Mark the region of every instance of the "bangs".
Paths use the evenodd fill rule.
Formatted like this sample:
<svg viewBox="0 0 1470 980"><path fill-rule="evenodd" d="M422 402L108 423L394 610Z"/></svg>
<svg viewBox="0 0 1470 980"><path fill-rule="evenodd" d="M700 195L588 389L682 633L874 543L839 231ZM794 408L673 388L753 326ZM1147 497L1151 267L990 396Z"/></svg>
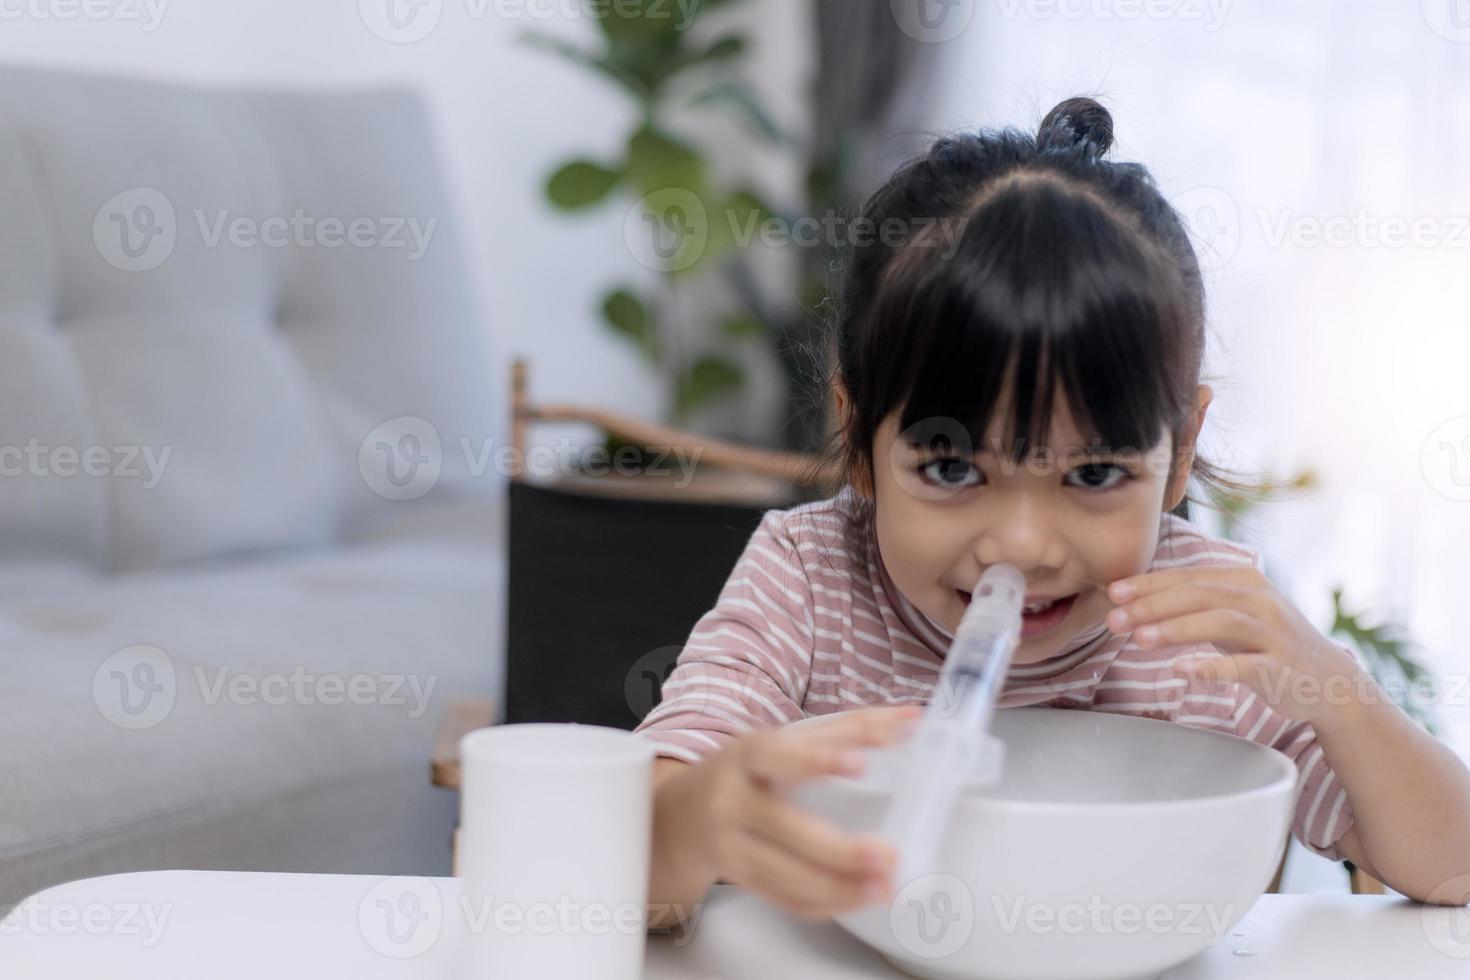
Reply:
<svg viewBox="0 0 1470 980"><path fill-rule="evenodd" d="M895 254L880 278L870 311L868 358L873 426L900 408L900 431L941 420L954 420L964 427L976 449L984 446L995 412L1002 412L1004 445L988 447L1018 462L1039 450L1050 450L1052 416L1061 393L1086 448L1113 452L1150 450L1186 420L1198 379L1198 352L1189 344L1191 309L1180 270L1090 194L1034 177L1004 181L971 210L950 254L940 254L934 243L915 238ZM908 362L883 364L884 351L912 351Z"/></svg>

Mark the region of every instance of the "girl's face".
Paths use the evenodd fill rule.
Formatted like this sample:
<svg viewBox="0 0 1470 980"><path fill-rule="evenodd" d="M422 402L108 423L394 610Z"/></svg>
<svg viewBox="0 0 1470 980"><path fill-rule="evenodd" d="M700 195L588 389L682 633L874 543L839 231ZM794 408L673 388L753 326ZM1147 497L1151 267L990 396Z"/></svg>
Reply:
<svg viewBox="0 0 1470 980"><path fill-rule="evenodd" d="M1005 451L1002 422L995 418L983 444L964 456L931 444L934 431L948 432L963 441L962 429L950 421L899 432L897 411L880 425L873 444L873 487L878 546L890 576L909 601L951 633L955 632L980 574L994 563L1012 563L1027 580L1027 602L1057 600L1048 610L1026 614L1015 663L1034 663L1067 651L1078 636L1095 631L1112 607L1105 589L1114 580L1145 571L1154 557L1162 513L1176 506L1184 494L1194 442L1210 399L1210 388L1201 385L1194 420L1182 459L1172 475L1173 441L1166 431L1156 447L1089 448L1073 423L1061 392L1048 439L1049 447L1016 464ZM1009 404L1009 392L1002 392L999 405Z"/></svg>

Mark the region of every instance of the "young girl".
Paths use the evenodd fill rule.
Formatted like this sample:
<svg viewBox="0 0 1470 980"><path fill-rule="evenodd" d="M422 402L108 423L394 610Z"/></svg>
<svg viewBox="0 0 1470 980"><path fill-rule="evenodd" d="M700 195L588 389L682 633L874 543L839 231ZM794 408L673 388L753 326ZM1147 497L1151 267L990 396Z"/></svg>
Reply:
<svg viewBox="0 0 1470 980"><path fill-rule="evenodd" d="M1353 862L1411 898L1455 904L1470 902L1470 775L1459 759L1400 712L1346 650L1320 634L1264 575L1256 555L1174 516L1191 474L1207 484L1221 477L1194 452L1212 393L1199 379L1204 346L1204 295L1198 263L1182 225L1142 165L1107 161L1112 117L1092 99L1070 99L1049 112L1035 139L1012 130L946 138L894 175L865 206L866 228L908 228L851 250L836 337L836 390L847 481L834 499L765 515L713 609L700 620L640 732L658 748L650 902L689 911L716 879L740 884L801 915L821 916L892 896L895 855L882 839L853 836L787 802L783 790L803 778L860 771L864 747L900 738L928 699L974 583L993 562L1016 565L1029 582L1022 637L999 703L1140 714L1243 736L1287 754L1301 774L1292 833L1313 852ZM817 732L781 728L807 715L848 712Z"/></svg>

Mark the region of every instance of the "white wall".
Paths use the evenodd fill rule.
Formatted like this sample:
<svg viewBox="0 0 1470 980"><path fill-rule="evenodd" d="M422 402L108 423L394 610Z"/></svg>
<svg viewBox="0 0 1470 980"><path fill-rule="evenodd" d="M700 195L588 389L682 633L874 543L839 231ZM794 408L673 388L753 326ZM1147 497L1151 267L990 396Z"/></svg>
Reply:
<svg viewBox="0 0 1470 980"><path fill-rule="evenodd" d="M628 347L611 338L595 313L602 293L615 280L648 276L623 245L623 218L629 203L611 204L590 218L557 216L541 204L541 189L550 170L571 155L615 154L633 116L632 107L605 83L517 40L522 31L533 29L592 43L598 30L575 0L430 0L421 17L440 11L435 29L413 43L392 43L373 33L388 0L4 0L0 0L0 60L233 84L353 85L395 82L415 86L430 100L453 199L461 204L471 260L500 362L522 353L534 362L533 390L538 398L584 401L657 417L664 403L656 380ZM807 66L799 24L805 4L754 0L736 15L756 28L759 84L777 96L774 106L788 122L800 118L799 81ZM503 390L506 371L496 366L485 381ZM789 177L767 161L760 165L779 183Z"/></svg>
<svg viewBox="0 0 1470 980"><path fill-rule="evenodd" d="M1464 371L1470 360L1470 188L1463 179L1470 141L1470 29L1455 28L1451 0L1401 4L1354 0L1328 4L1299 0L1157 0L1146 5L1099 0L1010 0L994 4L963 1L955 9L974 18L934 52L946 65L921 122L930 131L1014 123L1032 131L1044 112L1062 98L1085 93L1105 101L1117 123L1114 158L1142 160L1195 227L1210 276L1210 364L1218 394L1207 428L1208 443L1223 462L1282 474L1313 467L1324 480L1319 493L1273 510L1259 540L1305 610L1323 625L1332 584L1346 584L1351 605L1402 618L1444 672L1465 678L1470 654L1458 616L1470 570L1470 439L1470 390ZM1367 226L1340 245L1311 241L1310 234L1361 214L1374 221L1427 219L1440 240L1423 245L1396 243ZM1451 710L1470 734L1470 706L1463 691Z"/></svg>

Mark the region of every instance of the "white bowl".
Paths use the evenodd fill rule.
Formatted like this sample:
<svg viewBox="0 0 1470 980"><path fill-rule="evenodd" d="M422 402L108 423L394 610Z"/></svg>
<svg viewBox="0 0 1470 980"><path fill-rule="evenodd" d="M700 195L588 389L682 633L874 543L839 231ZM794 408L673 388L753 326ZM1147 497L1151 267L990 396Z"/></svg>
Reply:
<svg viewBox="0 0 1470 980"><path fill-rule="evenodd" d="M1296 795L1296 768L1279 752L1241 738L1152 719L1089 711L1028 708L997 711L995 732L1006 744L1004 776L997 785L964 793L940 847L934 872L896 885L895 900L836 917L840 924L902 969L920 977L950 980L1119 980L1154 977L1224 938L1267 887L1285 849ZM798 803L853 831L878 832L904 752L899 746L871 751L867 773L859 779L832 777L807 782L792 794ZM821 724L826 715L796 723Z"/></svg>

